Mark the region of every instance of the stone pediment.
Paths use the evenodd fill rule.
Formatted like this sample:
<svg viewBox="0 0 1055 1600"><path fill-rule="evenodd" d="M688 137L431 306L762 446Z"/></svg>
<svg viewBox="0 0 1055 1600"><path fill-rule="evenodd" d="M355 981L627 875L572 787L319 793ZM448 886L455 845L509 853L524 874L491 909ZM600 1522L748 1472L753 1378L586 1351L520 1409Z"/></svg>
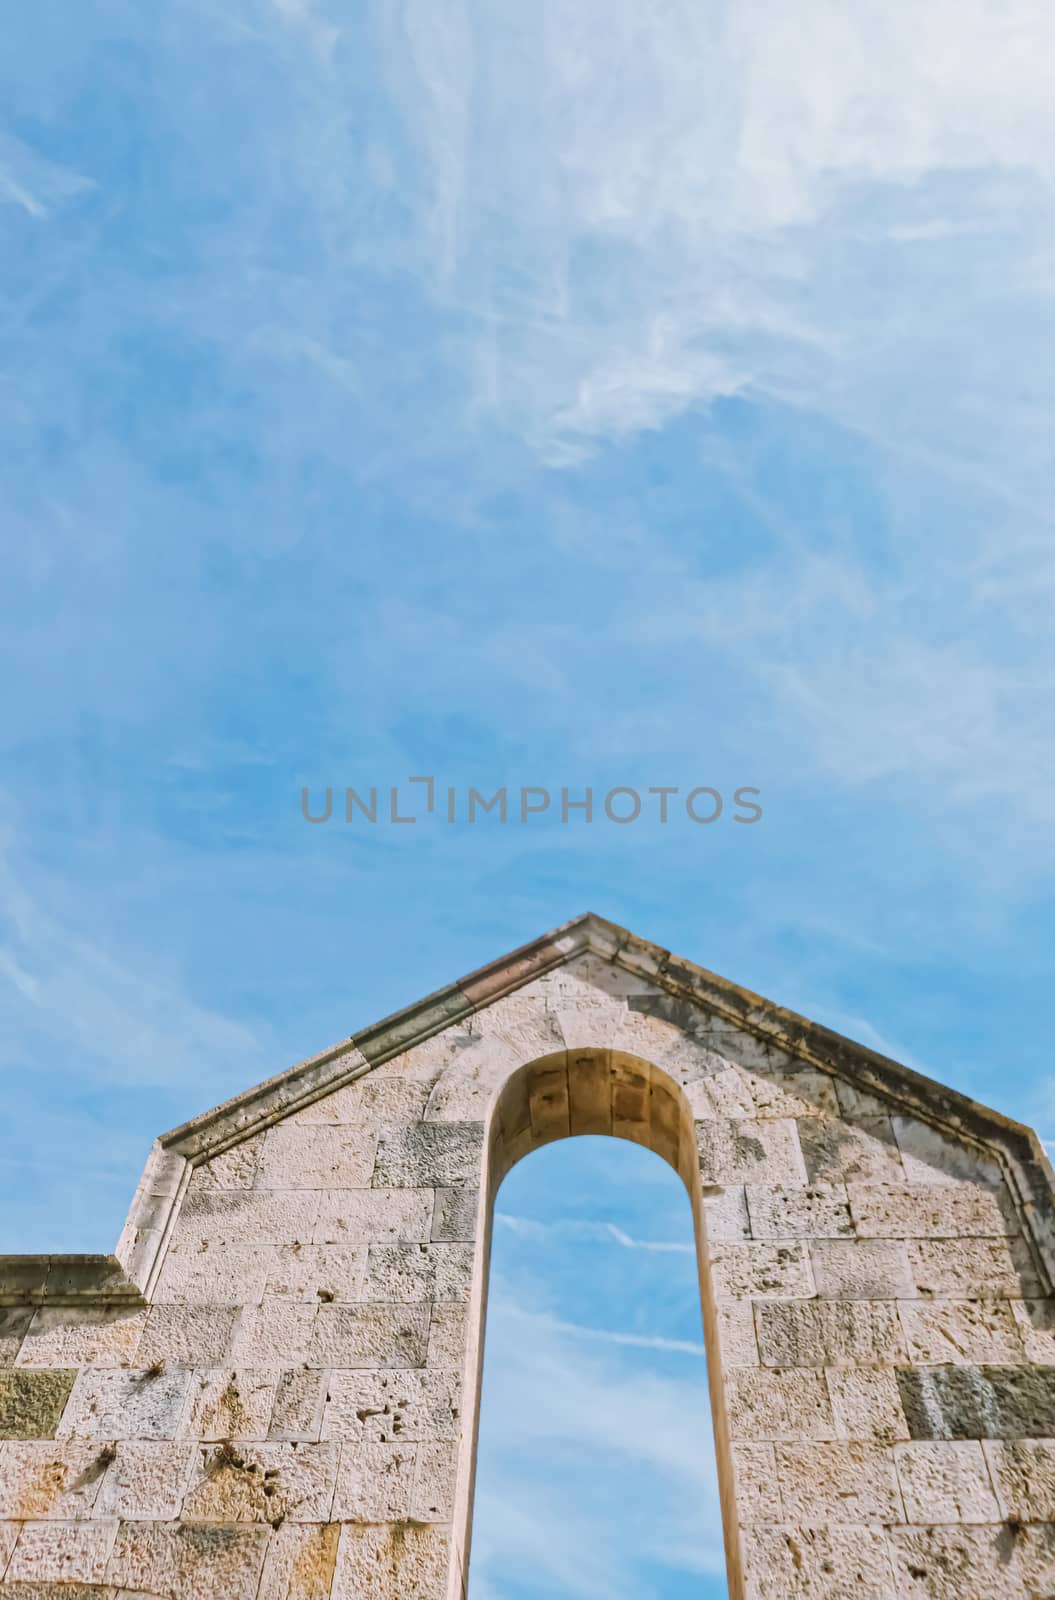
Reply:
<svg viewBox="0 0 1055 1600"><path fill-rule="evenodd" d="M812 1067L881 1104L934 1128L942 1138L987 1151L1002 1171L1051 1278L1055 1282L1055 1224L1051 1199L1055 1175L1035 1131L869 1048L770 1001L592 913L586 913L170 1131L157 1139L113 1255L0 1256L0 1306L29 1303L145 1303L156 1278L167 1230L193 1169L438 1035L454 1032L469 1051L485 1034L473 1021L494 1004L557 970L591 959L595 972L607 968L626 977L628 1009L648 1013L689 1037L721 1037L725 1051L738 1051L746 1066L762 1066L780 1056ZM570 1044L557 1023L552 1044Z"/></svg>

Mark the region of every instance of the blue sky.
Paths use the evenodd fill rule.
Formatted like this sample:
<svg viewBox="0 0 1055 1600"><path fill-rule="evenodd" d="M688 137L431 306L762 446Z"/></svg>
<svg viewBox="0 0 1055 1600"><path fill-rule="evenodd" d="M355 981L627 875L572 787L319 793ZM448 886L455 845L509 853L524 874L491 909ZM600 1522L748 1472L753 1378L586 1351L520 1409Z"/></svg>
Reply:
<svg viewBox="0 0 1055 1600"><path fill-rule="evenodd" d="M588 907L1055 1133L1055 1093L1046 1023L1052 920L1052 391L1055 380L1054 14L1041 0L763 4L761 0L663 0L619 10L595 0L490 1L174 0L166 7L40 0L7 16L0 79L1 664L7 689L0 718L0 1248L104 1249L116 1234L152 1135ZM758 826L576 822L307 826L300 787L396 785L413 773L456 787L758 786L765 812Z"/></svg>
<svg viewBox="0 0 1055 1600"><path fill-rule="evenodd" d="M506 1177L496 1203L471 1566L473 1600L719 1600L726 1594L691 1208L680 1178L659 1158L627 1142L592 1137L559 1142L529 1156Z"/></svg>

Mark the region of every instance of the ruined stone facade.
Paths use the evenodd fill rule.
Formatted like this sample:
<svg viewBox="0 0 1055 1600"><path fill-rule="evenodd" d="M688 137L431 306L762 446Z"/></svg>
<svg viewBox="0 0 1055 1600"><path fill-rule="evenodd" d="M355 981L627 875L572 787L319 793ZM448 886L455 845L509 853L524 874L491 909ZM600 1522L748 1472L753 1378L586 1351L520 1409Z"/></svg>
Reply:
<svg viewBox="0 0 1055 1600"><path fill-rule="evenodd" d="M1052 1175L1035 1136L1015 1123L589 915L165 1137L155 1146L114 1257L0 1258L0 1600L127 1600L464 1600L490 1217L496 1185L515 1160L542 1143L579 1133L610 1133L651 1147L683 1176L694 1210L732 1600L1032 1600L1055 1594L1055 1324Z"/></svg>

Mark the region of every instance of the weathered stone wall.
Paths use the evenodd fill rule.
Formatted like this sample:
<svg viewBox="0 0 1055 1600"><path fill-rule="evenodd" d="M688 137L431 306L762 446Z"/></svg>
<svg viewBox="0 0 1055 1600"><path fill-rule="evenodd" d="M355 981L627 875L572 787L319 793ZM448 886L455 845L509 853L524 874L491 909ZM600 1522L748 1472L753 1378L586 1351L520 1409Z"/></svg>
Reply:
<svg viewBox="0 0 1055 1600"><path fill-rule="evenodd" d="M196 1133L182 1139L181 1174L161 1157L149 1168L121 1259L150 1258L144 1289L79 1287L55 1262L19 1281L12 1267L0 1315L0 1597L147 1595L186 1600L461 1600L464 1590L490 1206L504 1171L536 1145L577 1132L609 1132L649 1145L683 1174L695 1209L732 1595L750 1600L1036 1600L1055 1593L1055 1309L1047 1273L1043 1194L948 1099L928 1118L900 1079L845 1071L787 1033L784 1046L589 951L453 1019L430 1037L374 1065L354 1047L336 1058L343 1085L304 1104L271 1100L271 1124L240 1138L237 1113L224 1124L230 1148L196 1160Z"/></svg>

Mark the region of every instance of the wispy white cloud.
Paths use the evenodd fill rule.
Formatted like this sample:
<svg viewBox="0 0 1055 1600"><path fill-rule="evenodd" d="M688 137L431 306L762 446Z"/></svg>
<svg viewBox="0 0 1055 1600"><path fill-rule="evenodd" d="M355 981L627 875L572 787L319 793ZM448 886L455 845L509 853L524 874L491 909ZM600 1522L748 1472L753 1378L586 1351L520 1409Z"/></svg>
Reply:
<svg viewBox="0 0 1055 1600"><path fill-rule="evenodd" d="M706 1352L702 1342L673 1339L660 1335L633 1334L617 1330L597 1328L540 1316L527 1316L523 1320L536 1324L546 1324L553 1332L606 1344L625 1347L678 1353L704 1357Z"/></svg>
<svg viewBox="0 0 1055 1600"><path fill-rule="evenodd" d="M878 413L866 403L868 389L882 376L885 400L895 372L933 393L932 375L910 367L939 282L959 299L1015 313L995 276L993 250L1020 275L1039 243L1018 227L987 173L1048 183L1053 174L1054 120L1046 64L1055 48L1051 9L1031 0L996 9L981 2L918 7L867 3L851 12L814 0L793 16L760 4L667 0L641 15L546 0L515 23L508 8L466 0L440 15L425 0L405 0L392 60L404 105L433 169L432 251L442 286L471 301L481 318L477 355L489 398L559 460L575 459L576 440L655 426L696 401L745 390L830 408L843 420L874 426ZM934 258L916 258L903 247L950 245L944 263L962 262L963 234L979 233L988 240L983 281L949 283ZM978 348L938 337L943 361L982 379ZM996 415L986 379L969 388ZM966 422L967 407L945 419L945 432Z"/></svg>
<svg viewBox="0 0 1055 1600"><path fill-rule="evenodd" d="M263 1065L260 1042L249 1028L199 1005L171 979L158 974L148 954L126 951L119 959L113 940L101 941L80 919L99 914L94 897L86 897L75 920L65 920L49 910L12 863L10 837L0 847L0 1032L10 1040L33 1038L35 1051L54 1052L74 1065L78 1057L91 1064L92 1084L121 1083L142 1088L196 1081L204 1087L215 1072L215 1061L242 1061L250 1071Z"/></svg>
<svg viewBox="0 0 1055 1600"><path fill-rule="evenodd" d="M572 1240L593 1241L613 1243L623 1248L655 1253L695 1254L694 1246L684 1241L642 1240L633 1237L613 1223L583 1219L565 1218L546 1222L496 1211L494 1217L496 1225L520 1236L531 1239L562 1238Z"/></svg>
<svg viewBox="0 0 1055 1600"><path fill-rule="evenodd" d="M325 21L320 15L312 0L271 0L279 15L292 26L302 30L322 59L328 63L332 60L334 50L340 37L340 28Z"/></svg>
<svg viewBox="0 0 1055 1600"><path fill-rule="evenodd" d="M703 1368L686 1378L621 1365L621 1335L593 1329L596 1339L584 1346L579 1329L533 1313L503 1297L489 1309L484 1429L489 1416L501 1419L501 1441L483 1435L480 1487L474 1521L473 1592L485 1597L501 1593L501 1573L528 1569L541 1591L588 1600L660 1594L663 1569L724 1578L716 1473ZM677 1341L653 1341L647 1347L668 1354Z"/></svg>
<svg viewBox="0 0 1055 1600"><path fill-rule="evenodd" d="M90 179L47 159L11 134L0 131L0 200L16 205L34 220L43 221L56 209L94 186Z"/></svg>
<svg viewBox="0 0 1055 1600"><path fill-rule="evenodd" d="M804 753L819 782L897 794L894 804L922 804L938 849L973 848L955 821L1005 816L1009 852L1032 864L1051 831L1050 697L1055 668L1047 625L1053 586L1050 497L1055 367L1047 356L1055 330L1055 118L1047 63L1055 56L1055 14L1042 0L914 6L870 1L851 10L820 0L781 15L759 0L666 0L640 14L545 0L528 14L468 0L440 14L424 0L403 0L385 40L401 109L432 172L424 256L438 302L464 321L462 353L478 406L558 467L729 396L828 422L873 453L879 494L891 494L881 545L786 509L730 451L729 473L778 542L776 553L723 572L674 556L654 529L645 576L634 561L633 604L609 624L636 652L678 646L688 680L703 655L751 703L751 733L784 762ZM595 739L618 740L625 724L609 714L590 719ZM682 727L714 723L709 708L683 707Z"/></svg>

